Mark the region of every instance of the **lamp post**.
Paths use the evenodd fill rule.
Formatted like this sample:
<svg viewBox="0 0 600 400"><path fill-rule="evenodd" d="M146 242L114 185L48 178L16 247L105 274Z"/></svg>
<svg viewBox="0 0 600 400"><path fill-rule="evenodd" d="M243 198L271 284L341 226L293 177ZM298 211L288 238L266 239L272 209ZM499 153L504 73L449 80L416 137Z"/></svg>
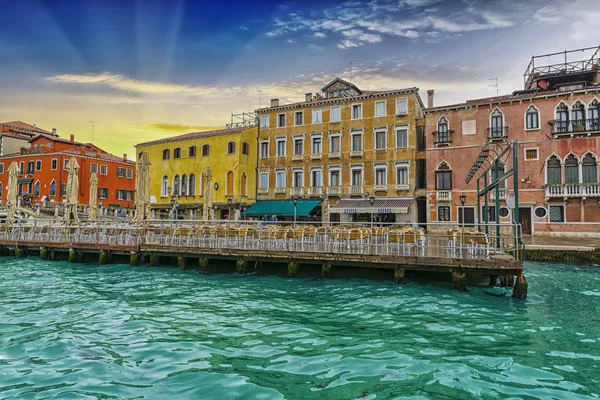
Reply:
<svg viewBox="0 0 600 400"><path fill-rule="evenodd" d="M232 201L232 197L228 197L227 199L228 207L228 218L230 221L232 220L231 215L231 209Z"/></svg>
<svg viewBox="0 0 600 400"><path fill-rule="evenodd" d="M296 210L298 201L298 197L297 196L293 196L292 199L294 206L294 227L296 227Z"/></svg>
<svg viewBox="0 0 600 400"><path fill-rule="evenodd" d="M218 207L217 205L213 205L213 211L214 211L213 215L213 219L215 220L217 219L216 216Z"/></svg>
<svg viewBox="0 0 600 400"><path fill-rule="evenodd" d="M465 225L464 215L465 217L464 210L464 206L466 202L466 196L463 192L460 196L460 201L461 205L462 221L463 229Z"/></svg>
<svg viewBox="0 0 600 400"><path fill-rule="evenodd" d="M371 233L373 229L373 223L374 215L373 208L375 200L375 198L372 194L369 198L369 200L371 207Z"/></svg>

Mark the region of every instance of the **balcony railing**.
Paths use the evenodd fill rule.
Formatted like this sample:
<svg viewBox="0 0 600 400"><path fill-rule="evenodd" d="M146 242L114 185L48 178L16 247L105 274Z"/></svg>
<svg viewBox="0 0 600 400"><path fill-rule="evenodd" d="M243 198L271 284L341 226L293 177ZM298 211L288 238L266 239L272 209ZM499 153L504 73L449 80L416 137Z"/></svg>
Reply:
<svg viewBox="0 0 600 400"><path fill-rule="evenodd" d="M308 195L312 197L321 197L323 193L323 187L309 187L308 190Z"/></svg>
<svg viewBox="0 0 600 400"><path fill-rule="evenodd" d="M353 185L354 186L349 186L349 189L348 194L352 196L360 196L364 195L364 188L361 184L361 186Z"/></svg>
<svg viewBox="0 0 600 400"><path fill-rule="evenodd" d="M559 135L564 134L568 135L581 134L586 134L592 132L596 132L600 131L600 118L593 118L595 119L576 120L566 121L552 120L548 122L552 127L552 134Z"/></svg>
<svg viewBox="0 0 600 400"><path fill-rule="evenodd" d="M580 184L549 185L546 188L546 197L549 198L582 197L600 197L600 183L584 183Z"/></svg>
<svg viewBox="0 0 600 400"><path fill-rule="evenodd" d="M268 197L269 195L269 189L267 188L259 188L257 191L257 196L259 199L263 199Z"/></svg>
<svg viewBox="0 0 600 400"><path fill-rule="evenodd" d="M499 200L506 200L507 194L507 190L504 188L500 188L498 192L499 194ZM492 190L488 193L490 193L490 198L491 200L495 200L496 198L496 194L495 190Z"/></svg>
<svg viewBox="0 0 600 400"><path fill-rule="evenodd" d="M438 191L440 190L436 191L436 196L437 202L451 202L452 198L452 191Z"/></svg>
<svg viewBox="0 0 600 400"><path fill-rule="evenodd" d="M435 131L433 132L434 138L434 144L439 145L448 144L452 143L452 139L454 131L452 130L448 130L446 131Z"/></svg>
<svg viewBox="0 0 600 400"><path fill-rule="evenodd" d="M285 194L286 192L286 188L284 187L277 187L274 189L274 193L277 194Z"/></svg>
<svg viewBox="0 0 600 400"><path fill-rule="evenodd" d="M341 196L342 194L342 187L340 186L332 186L326 188L326 192L328 196Z"/></svg>
<svg viewBox="0 0 600 400"><path fill-rule="evenodd" d="M293 187L291 188L290 189L290 196L303 196L304 194L304 188L302 187Z"/></svg>
<svg viewBox="0 0 600 400"><path fill-rule="evenodd" d="M508 126L498 126L496 127L488 127L487 130L487 134L489 138L495 139L499 139L508 137Z"/></svg>
<svg viewBox="0 0 600 400"><path fill-rule="evenodd" d="M31 147L29 148L23 147L20 149L22 155L35 154L39 154L43 153L43 147Z"/></svg>
<svg viewBox="0 0 600 400"><path fill-rule="evenodd" d="M331 152L328 154L328 158L331 159L337 158L341 158L341 153L339 152Z"/></svg>

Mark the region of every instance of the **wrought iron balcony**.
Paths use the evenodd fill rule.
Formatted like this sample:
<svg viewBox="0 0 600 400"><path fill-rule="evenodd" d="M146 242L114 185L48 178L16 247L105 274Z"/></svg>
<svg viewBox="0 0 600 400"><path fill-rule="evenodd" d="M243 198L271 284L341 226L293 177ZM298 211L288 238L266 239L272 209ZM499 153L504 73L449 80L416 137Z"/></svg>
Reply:
<svg viewBox="0 0 600 400"><path fill-rule="evenodd" d="M496 127L488 127L487 130L487 134L489 138L496 139L500 139L508 137L508 126L498 126Z"/></svg>
<svg viewBox="0 0 600 400"><path fill-rule="evenodd" d="M552 134L557 136L568 135L568 136L580 134L588 134L594 132L600 132L600 118L592 118L594 119L576 120L566 121L552 120L548 122L552 127Z"/></svg>
<svg viewBox="0 0 600 400"><path fill-rule="evenodd" d="M600 183L584 183L580 184L549 185L546 188L546 198L556 198L579 197L600 197Z"/></svg>
<svg viewBox="0 0 600 400"><path fill-rule="evenodd" d="M446 131L433 131L432 133L434 136L434 144L439 145L443 145L452 143L452 140L454 131L452 130L448 130Z"/></svg>

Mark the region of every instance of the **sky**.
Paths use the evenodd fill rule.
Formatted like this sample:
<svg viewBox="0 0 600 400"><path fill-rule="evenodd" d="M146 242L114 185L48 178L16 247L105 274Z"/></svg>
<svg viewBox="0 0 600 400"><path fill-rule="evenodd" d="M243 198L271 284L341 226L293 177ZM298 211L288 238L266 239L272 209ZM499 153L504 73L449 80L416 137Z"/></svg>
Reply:
<svg viewBox="0 0 600 400"><path fill-rule="evenodd" d="M532 55L600 45L600 8L595 0L527 0L455 0L366 0L240 1L214 2L183 0L0 0L2 15L0 33L0 121L20 120L50 130L54 127L63 138L75 133L76 140L92 143L116 154L134 154L134 144L177 134L224 127L232 115L267 105L270 98L279 98L282 103L302 100L307 92L315 93L337 76L350 81L363 90L387 90L418 86L424 100L428 89L435 89L435 106L496 95L493 78L497 78L499 94L508 94L523 87L523 74Z"/></svg>

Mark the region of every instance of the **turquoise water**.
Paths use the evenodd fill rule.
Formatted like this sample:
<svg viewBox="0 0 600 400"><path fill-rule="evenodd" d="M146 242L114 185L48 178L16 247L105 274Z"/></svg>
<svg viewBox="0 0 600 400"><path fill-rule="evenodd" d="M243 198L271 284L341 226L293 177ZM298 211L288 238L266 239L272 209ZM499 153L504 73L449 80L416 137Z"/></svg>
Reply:
<svg viewBox="0 0 600 400"><path fill-rule="evenodd" d="M60 398L231 399L587 399L600 397L600 268L527 263L530 296L526 302L490 296L479 288L463 293L441 287L356 280L313 280L231 275L201 275L197 271L118 265L71 264L30 259L0 258L0 399Z"/></svg>

